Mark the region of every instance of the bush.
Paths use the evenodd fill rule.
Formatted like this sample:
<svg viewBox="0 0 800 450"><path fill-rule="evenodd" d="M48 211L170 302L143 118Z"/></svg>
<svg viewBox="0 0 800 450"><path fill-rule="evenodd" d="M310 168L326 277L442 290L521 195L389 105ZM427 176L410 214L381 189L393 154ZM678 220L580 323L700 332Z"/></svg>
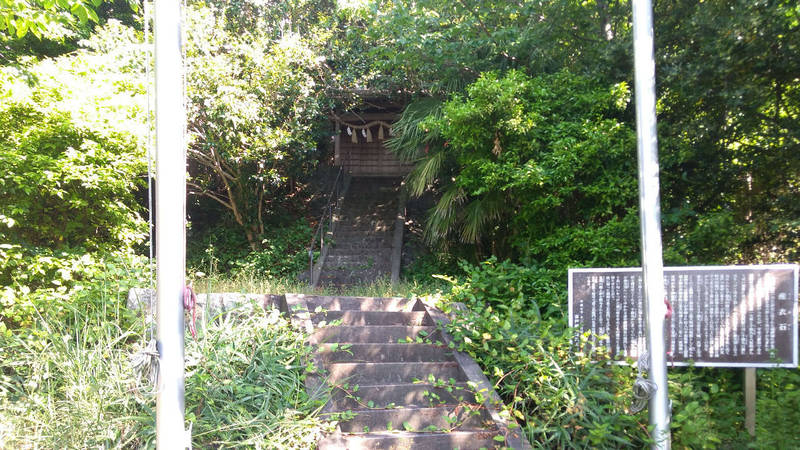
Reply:
<svg viewBox="0 0 800 450"><path fill-rule="evenodd" d="M465 276L465 282L453 286L450 298L454 301L475 304L481 302L493 308L498 309L517 319L537 323L543 320L563 320L565 314L562 306L566 303L566 287L563 274L551 270L517 264L505 260L499 263L496 257L493 257L475 266L462 261L460 267Z"/></svg>
<svg viewBox="0 0 800 450"><path fill-rule="evenodd" d="M439 107L430 108L424 119L413 121L414 106L409 108L397 127L402 135L388 142L401 156L417 164L407 180L412 195L420 195L433 184L441 193L426 222L425 235L428 242L442 246L472 244L476 254L518 258L527 257L556 266L572 262L604 264L619 263L637 255L637 228L635 132L621 120L630 94L625 82L606 87L595 80L563 70L555 74L532 77L512 69L506 73L486 72L467 87L464 94L454 96Z"/></svg>
<svg viewBox="0 0 800 450"><path fill-rule="evenodd" d="M305 219L298 219L288 225L269 228L261 238L261 250L251 251L246 239L238 230L234 231L224 226L215 227L189 242L187 253L188 266L212 276L222 273L229 273L234 277L243 274L270 279L286 277L291 278L308 268L307 247L311 240L313 231Z"/></svg>
<svg viewBox="0 0 800 450"><path fill-rule="evenodd" d="M462 302L468 309L454 312L454 319L448 328L460 351L470 354L484 370L513 416L519 419L528 438L535 447L554 448L617 448L627 446L642 447L648 440L640 415L629 415L626 409L635 375L632 367L608 364L611 359L603 349L594 347L589 335L578 336L565 326L562 309L564 286L548 271L513 264L507 261L499 263L494 258L477 266L461 265L467 276L463 282L453 281L452 291L442 298L441 306L448 311L453 302Z"/></svg>
<svg viewBox="0 0 800 450"><path fill-rule="evenodd" d="M0 242L33 247L64 248L81 247L91 251L127 248L141 240L146 232L134 194L143 186L140 176L145 173L144 148L146 126L144 108L146 90L143 84L144 63L135 31L111 20L92 39L82 42L84 48L71 54L34 64L4 67L0 71L0 161L4 169L0 176L0 224Z"/></svg>
<svg viewBox="0 0 800 450"><path fill-rule="evenodd" d="M780 449L800 448L800 435L797 431L797 425L800 420L800 369L770 369L758 371L758 381L756 423L756 447L767 449L782 448Z"/></svg>
<svg viewBox="0 0 800 450"><path fill-rule="evenodd" d="M50 320L61 322L69 318L74 308L89 309L108 308L103 299L110 295L100 283L112 283L118 291L113 291L113 295L126 295L129 287L146 284L147 276L144 259L125 252L103 253L86 253L80 250L68 249L59 251L8 244L0 244L0 281L3 285L0 295L0 331L30 326L45 312Z"/></svg>
<svg viewBox="0 0 800 450"><path fill-rule="evenodd" d="M308 268L308 260L307 247L311 240L313 231L305 219L299 219L289 226L269 229L262 239L262 245L260 250L248 254L243 261L234 263L234 272L247 272L269 278L286 277L291 277Z"/></svg>

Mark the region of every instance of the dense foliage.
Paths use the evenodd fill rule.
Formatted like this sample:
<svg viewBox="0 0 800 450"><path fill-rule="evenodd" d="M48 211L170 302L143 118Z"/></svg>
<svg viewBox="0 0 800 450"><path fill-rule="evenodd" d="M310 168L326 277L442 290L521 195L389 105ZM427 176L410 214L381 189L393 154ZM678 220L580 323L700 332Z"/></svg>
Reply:
<svg viewBox="0 0 800 450"><path fill-rule="evenodd" d="M795 1L739 1L704 4L672 1L657 3L656 53L659 62L660 126L665 192L665 224L669 232L668 245L681 255L680 262L708 263L717 261L742 262L796 261L799 255L798 204L800 168L800 138L798 124L800 120L800 81L797 77L800 45L800 9Z"/></svg>
<svg viewBox="0 0 800 450"><path fill-rule="evenodd" d="M299 219L292 223L288 223L267 229L262 236L260 251L250 251L246 240L238 233L231 233L228 227L222 226L206 231L195 241L190 241L187 250L191 257L187 262L188 266L208 275L229 274L233 276L244 275L269 279L291 278L308 267L308 256L305 248L312 235L312 230L305 219Z"/></svg>
<svg viewBox="0 0 800 450"><path fill-rule="evenodd" d="M669 260L679 263L778 261L797 257L796 207L798 167L797 160L798 82L796 76L800 12L794 2L742 2L706 3L674 1L656 3L655 23L663 185L665 239ZM403 57L375 59L376 65L426 96L408 108L393 147L408 159L433 160L413 152L434 142L416 139L420 123L441 120L442 109L429 105L453 95L461 99L484 81L469 85L490 72L516 70L532 76L563 71L580 76L591 76L597 86L610 90L631 83L630 9L625 2L608 1L574 2L455 2L445 5L433 1L411 2L386 2L386 13L379 16L374 31L377 55L399 54ZM583 240L604 243L598 246L634 255L633 243L609 241L606 233L563 236L562 244ZM457 153L459 145L478 154L493 146L486 135L482 142L451 140L447 142ZM614 117L625 126L633 128L632 105L624 104ZM534 221L516 224L517 231L551 235ZM432 173L425 181L445 182L463 167L445 174ZM576 262L586 264L604 259L585 251ZM499 215L512 215L517 207L512 201ZM554 78L548 89L559 90L559 80ZM434 232L441 221L430 221L429 231ZM573 157L582 158L585 152L576 147ZM538 124L536 128L558 127L553 123ZM583 212L587 206L564 204ZM596 187L615 184L597 180ZM548 143L558 142L559 136L550 136ZM450 236L450 243L459 239L458 234ZM630 220L619 228L631 228ZM442 189L443 200L449 191Z"/></svg>
<svg viewBox="0 0 800 450"><path fill-rule="evenodd" d="M189 264L210 290L212 280L232 289L296 289L311 231L310 178L329 155L329 113L360 105L359 92L411 99L393 130L392 150L418 165L407 181L412 194L434 193L436 204L427 217L425 235L432 252L406 272L419 291L431 292L430 273L447 272L439 305L466 304L449 329L461 348L480 363L535 446L612 448L647 445L646 417L628 410L633 368L607 365L609 356L564 325L566 269L572 266L638 266L638 212L635 171L630 2L615 0L456 0L310 1L213 0L188 2L185 12L190 204ZM138 2L83 0L0 0L0 277L0 442L10 447L148 446L153 443L152 396L133 375L130 359L148 333L123 307L124 289L149 281L141 250L146 183L145 150L148 135L145 25ZM800 254L800 5L791 0L655 1L655 26L665 259L670 264L793 262ZM272 312L250 312L209 322L199 341L188 342L187 410L200 446L306 445L323 429L313 414L317 405L303 394L302 337ZM741 381L734 370L670 370L674 444L681 447L797 447L798 370L762 371L759 379L758 436L752 440L742 431ZM388 296L386 285L356 287L353 293ZM470 260L454 269L458 256Z"/></svg>
<svg viewBox="0 0 800 450"><path fill-rule="evenodd" d="M6 0L0 7L0 31L17 38L22 38L29 32L39 38L45 37L49 38L60 37L64 30L73 26L77 19L82 24L86 24L90 20L96 23L100 21L95 9L103 0L54 0L50 1L36 0Z"/></svg>
<svg viewBox="0 0 800 450"><path fill-rule="evenodd" d="M145 95L143 56L136 51L138 37L133 30L116 22L110 22L77 52L51 60L44 60L25 67L5 66L0 74L4 96L0 111L0 160L6 169L0 177L0 221L0 282L3 286L1 318L2 326L13 326L30 322L35 308L45 306L52 295L64 296L74 281L98 276L94 262L109 259L126 259L146 232L135 193L144 185L142 176L146 170L143 154L145 135Z"/></svg>
<svg viewBox="0 0 800 450"><path fill-rule="evenodd" d="M420 122L422 143L403 155L418 162L410 177L411 193L420 194L431 184L441 191L440 199L428 216L426 233L431 244L453 241L477 245L483 254L532 257L560 268L570 263L620 264L635 258L637 247L633 238L637 227L635 204L636 196L635 140L631 129L618 119L628 100L625 84L606 89L589 79L564 72L532 79L515 70L501 77L489 72L468 87L464 96L456 96L442 105L439 112Z"/></svg>

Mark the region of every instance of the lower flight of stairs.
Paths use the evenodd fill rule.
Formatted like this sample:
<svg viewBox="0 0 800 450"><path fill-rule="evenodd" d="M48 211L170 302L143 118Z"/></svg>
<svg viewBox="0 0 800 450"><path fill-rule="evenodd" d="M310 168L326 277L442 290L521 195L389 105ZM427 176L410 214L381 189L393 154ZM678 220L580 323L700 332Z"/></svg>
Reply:
<svg viewBox="0 0 800 450"><path fill-rule="evenodd" d="M415 299L389 298L314 296L287 294L285 306L295 325L304 327L310 334L310 344L317 346L314 361L318 373L307 380L307 387L311 393L330 386L332 398L323 411L338 422L337 431L319 442L319 449L431 449L531 448L519 431L498 413L499 399L475 362L467 356L452 350L451 339L441 326L448 320L442 313Z"/></svg>

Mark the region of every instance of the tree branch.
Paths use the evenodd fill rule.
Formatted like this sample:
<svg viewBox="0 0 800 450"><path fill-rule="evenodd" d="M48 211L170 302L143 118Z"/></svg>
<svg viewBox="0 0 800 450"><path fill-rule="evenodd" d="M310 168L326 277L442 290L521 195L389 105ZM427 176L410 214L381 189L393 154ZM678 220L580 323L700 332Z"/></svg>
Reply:
<svg viewBox="0 0 800 450"><path fill-rule="evenodd" d="M198 195L206 196L213 199L221 204L227 208L233 210L231 202L227 201L222 197L209 190L204 188L198 184L187 181L187 185L199 191L194 193Z"/></svg>

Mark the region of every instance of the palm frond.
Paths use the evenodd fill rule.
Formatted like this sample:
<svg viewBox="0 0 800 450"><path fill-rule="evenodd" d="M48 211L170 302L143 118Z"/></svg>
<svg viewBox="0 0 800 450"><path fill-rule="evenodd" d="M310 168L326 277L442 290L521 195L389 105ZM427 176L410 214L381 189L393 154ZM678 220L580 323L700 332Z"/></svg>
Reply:
<svg viewBox="0 0 800 450"><path fill-rule="evenodd" d="M406 184L409 190L409 194L414 197L418 197L422 195L430 184L435 180L439 172L446 157L446 151L438 151L419 161L406 178Z"/></svg>
<svg viewBox="0 0 800 450"><path fill-rule="evenodd" d="M459 219L459 212L466 199L466 194L463 189L455 185L451 185L443 194L439 201L430 211L426 222L425 233L425 240L430 243L434 244L438 242L450 232Z"/></svg>
<svg viewBox="0 0 800 450"><path fill-rule="evenodd" d="M386 147L405 162L414 162L422 157L422 148L435 137L425 131L419 126L422 121L432 115L437 117L441 115L442 100L436 98L426 97L413 102L406 107L398 121L392 125L393 136L385 142Z"/></svg>
<svg viewBox="0 0 800 450"><path fill-rule="evenodd" d="M489 225L497 222L500 218L503 210L508 207L506 198L499 192L492 192L472 201L464 208L460 230L460 238L463 243L478 244L485 235L485 231Z"/></svg>
<svg viewBox="0 0 800 450"><path fill-rule="evenodd" d="M464 209L463 219L461 225L460 240L465 243L475 244L479 242L484 228L488 218L485 211L483 199L475 199L468 204Z"/></svg>

